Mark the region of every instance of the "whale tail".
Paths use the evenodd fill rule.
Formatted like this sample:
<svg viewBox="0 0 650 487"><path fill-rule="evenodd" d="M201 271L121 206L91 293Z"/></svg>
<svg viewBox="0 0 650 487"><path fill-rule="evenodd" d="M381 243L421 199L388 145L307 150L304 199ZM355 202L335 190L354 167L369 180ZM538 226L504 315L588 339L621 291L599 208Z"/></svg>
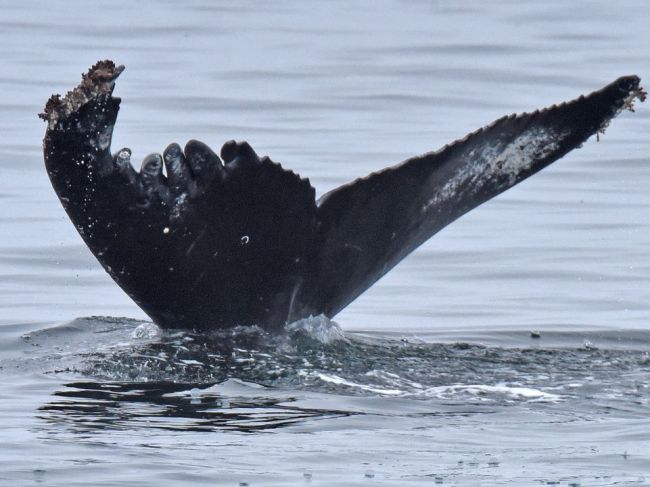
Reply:
<svg viewBox="0 0 650 487"><path fill-rule="evenodd" d="M631 109L635 98L646 99L637 76L626 76L587 96L531 113L506 116L434 152L425 154L338 188L322 196L318 203L320 226L312 281L306 290L317 289L316 301L324 302L323 312L331 316L342 309L416 248L440 230L472 209L492 198L542 169L582 144L592 135L602 133L613 118L623 109Z"/></svg>
<svg viewBox="0 0 650 487"><path fill-rule="evenodd" d="M335 315L428 238L463 214L537 172L602 130L622 109L631 108L633 100L646 98L636 76L623 77L588 96L532 113L505 117L437 151L425 154L333 190L317 200L309 181L258 154L246 143L226 142L218 155L202 142L190 141L183 150L176 144L145 158L139 173L132 168L128 148L111 154L111 138L121 100L111 94L123 67L101 60L84 75L81 84L62 98L53 96L40 116L48 122L44 143L45 164L56 193L81 236L107 272L157 324L163 327L209 329L254 323L269 328L315 314Z"/></svg>

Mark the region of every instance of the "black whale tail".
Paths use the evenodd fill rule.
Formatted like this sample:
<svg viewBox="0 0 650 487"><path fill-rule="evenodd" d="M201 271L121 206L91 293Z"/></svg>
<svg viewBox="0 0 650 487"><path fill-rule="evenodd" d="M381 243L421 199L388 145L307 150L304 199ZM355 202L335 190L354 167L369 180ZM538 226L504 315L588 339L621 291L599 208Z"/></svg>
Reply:
<svg viewBox="0 0 650 487"><path fill-rule="evenodd" d="M416 248L440 230L467 212L534 174L582 144L592 135L602 133L614 117L624 109L631 109L635 97L644 102L646 95L637 76L626 76L587 96L530 113L506 116L434 152L412 158L402 163L338 188L323 196L318 202L321 225L319 232L314 277L307 290L318 289L316 303L325 303L323 310L329 316L336 314Z"/></svg>
<svg viewBox="0 0 650 487"><path fill-rule="evenodd" d="M173 143L162 153L146 157L138 173L130 164L130 150L124 148L111 155L111 137L121 100L112 96L115 81L124 68L102 60L83 76L82 83L63 98L52 96L41 116L48 122L44 143L45 164L54 189L85 242L109 274L157 324L166 327L209 329L253 323L270 328L313 314L335 315L424 241L458 217L552 163L596 133L603 132L610 120L637 99L646 98L637 76L626 76L587 96L534 113L505 117L435 152L416 157L332 191L316 202L310 182L255 152L247 143L226 142L218 156L202 142L190 141L183 150Z"/></svg>

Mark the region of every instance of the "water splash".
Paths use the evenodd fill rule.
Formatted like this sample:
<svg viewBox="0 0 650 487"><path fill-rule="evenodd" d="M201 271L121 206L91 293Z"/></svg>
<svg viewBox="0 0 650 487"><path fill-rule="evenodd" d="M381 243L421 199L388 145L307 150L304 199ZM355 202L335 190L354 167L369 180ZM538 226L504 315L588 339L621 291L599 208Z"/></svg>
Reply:
<svg viewBox="0 0 650 487"><path fill-rule="evenodd" d="M203 335L184 331L164 332L151 323L96 317L76 320L66 325L27 334L23 340L31 346L30 354L12 365L19 370L39 369L53 375L62 371L101 382L122 383L159 383L192 384L201 389L233 380L274 388L356 396L378 396L432 399L444 402L459 401L468 404L502 404L564 401L579 396L597 397L607 402L633 394L641 394L650 369L650 357L647 352L589 347L578 344L573 348L502 348L463 343L444 344L355 334L344 335L339 326L323 317L314 317L291 324L282 334L271 334L256 326L244 326Z"/></svg>

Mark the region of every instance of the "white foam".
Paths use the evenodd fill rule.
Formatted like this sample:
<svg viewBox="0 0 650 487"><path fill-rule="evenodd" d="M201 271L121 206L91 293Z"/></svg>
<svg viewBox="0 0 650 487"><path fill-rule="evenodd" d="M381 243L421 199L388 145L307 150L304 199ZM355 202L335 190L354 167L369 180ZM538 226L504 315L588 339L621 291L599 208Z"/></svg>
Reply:
<svg viewBox="0 0 650 487"><path fill-rule="evenodd" d="M395 396L403 394L403 391L395 389L387 389L372 385L361 384L349 381L333 374L315 373L314 376L324 382L358 389L378 394Z"/></svg>
<svg viewBox="0 0 650 487"><path fill-rule="evenodd" d="M196 360L190 359L183 359L183 360L178 361L184 365L191 366L202 366L205 365L201 362Z"/></svg>
<svg viewBox="0 0 650 487"><path fill-rule="evenodd" d="M453 385L432 387L427 389L422 393L426 396L434 396L446 398L462 394L469 394L479 396L490 394L502 394L517 399L528 399L540 401L556 402L560 400L561 396L536 389L524 387L501 385L482 385L476 384L470 385L457 384Z"/></svg>

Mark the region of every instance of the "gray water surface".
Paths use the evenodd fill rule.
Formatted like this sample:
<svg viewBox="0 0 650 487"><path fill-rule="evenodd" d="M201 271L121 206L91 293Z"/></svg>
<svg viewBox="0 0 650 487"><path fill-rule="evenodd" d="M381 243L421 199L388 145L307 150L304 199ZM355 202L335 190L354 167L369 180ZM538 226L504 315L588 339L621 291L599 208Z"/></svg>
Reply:
<svg viewBox="0 0 650 487"><path fill-rule="evenodd" d="M248 140L257 151L310 178L319 195L355 178L441 146L505 114L533 110L592 91L627 73L650 79L650 12L645 1L510 2L440 1L305 2L71 2L29 1L3 4L0 25L0 307L0 485L6 485L479 485L650 485L650 258L650 110L644 104L617 117L603 136L444 229L335 318L338 325L316 320L301 332L270 338L252 327L226 335L159 334L98 265L64 214L43 169L41 147L44 125L36 116L51 93L69 91L93 62L107 57L127 66L115 90L123 100L113 140L114 147L130 146L134 162L174 141L203 140L217 149L227 139ZM310 327L345 340L322 343Z"/></svg>

